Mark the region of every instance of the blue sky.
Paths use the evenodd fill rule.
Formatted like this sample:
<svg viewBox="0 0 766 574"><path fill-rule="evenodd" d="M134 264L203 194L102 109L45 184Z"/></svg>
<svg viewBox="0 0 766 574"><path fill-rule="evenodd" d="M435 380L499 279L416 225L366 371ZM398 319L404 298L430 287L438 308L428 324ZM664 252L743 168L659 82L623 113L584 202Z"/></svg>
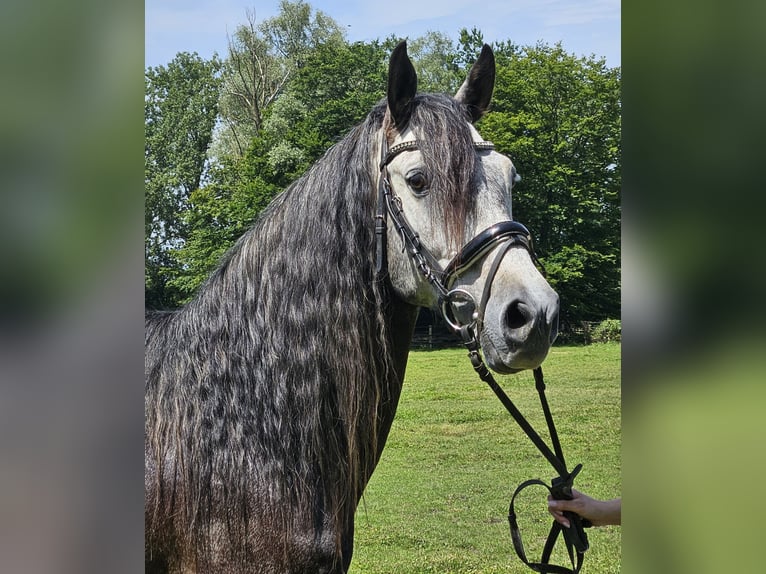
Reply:
<svg viewBox="0 0 766 574"><path fill-rule="evenodd" d="M621 66L620 32L621 12L620 0L486 0L482 2L463 0L393 0L354 2L335 0L308 0L311 6L326 13L346 29L348 41L366 41L391 36L415 38L429 31L438 31L456 39L461 28L479 28L487 42L509 40L520 45L529 45L541 40L549 44L561 41L565 51L579 55L605 57L608 66ZM154 66L167 63L180 51L197 52L207 59L215 52L225 56L227 47L227 36L245 21L246 9L254 9L258 21L277 15L280 0L145 0L145 66Z"/></svg>

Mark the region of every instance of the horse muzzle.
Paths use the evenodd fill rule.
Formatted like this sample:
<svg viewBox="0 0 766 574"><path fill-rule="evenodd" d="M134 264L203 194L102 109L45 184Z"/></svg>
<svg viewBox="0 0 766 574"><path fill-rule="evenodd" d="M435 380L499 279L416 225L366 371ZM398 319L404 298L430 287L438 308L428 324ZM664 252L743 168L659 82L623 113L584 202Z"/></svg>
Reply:
<svg viewBox="0 0 766 574"><path fill-rule="evenodd" d="M533 294L527 292L523 296L504 301L489 301L480 335L480 341L488 366L498 373L507 374L538 367L542 363L558 334L559 302L558 295L545 283L545 288Z"/></svg>

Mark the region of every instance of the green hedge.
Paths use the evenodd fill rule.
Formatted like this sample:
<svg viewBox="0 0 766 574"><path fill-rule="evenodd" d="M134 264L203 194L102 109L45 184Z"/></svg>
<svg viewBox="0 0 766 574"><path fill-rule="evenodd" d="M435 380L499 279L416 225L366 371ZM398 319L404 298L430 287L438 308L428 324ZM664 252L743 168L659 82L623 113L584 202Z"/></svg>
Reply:
<svg viewBox="0 0 766 574"><path fill-rule="evenodd" d="M617 319L607 319L597 325L591 334L591 341L603 343L606 342L621 342L621 321Z"/></svg>

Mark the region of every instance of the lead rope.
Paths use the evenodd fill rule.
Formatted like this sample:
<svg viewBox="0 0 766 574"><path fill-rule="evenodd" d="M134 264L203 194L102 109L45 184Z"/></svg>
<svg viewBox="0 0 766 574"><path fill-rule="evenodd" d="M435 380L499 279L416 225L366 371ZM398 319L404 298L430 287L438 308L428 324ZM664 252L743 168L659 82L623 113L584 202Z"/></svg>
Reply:
<svg viewBox="0 0 766 574"><path fill-rule="evenodd" d="M577 465L570 474L567 470L555 426L546 398L542 369L539 367L533 370L537 389L545 416L555 453L549 447L529 423L497 382L481 358L478 342L470 326L463 326L460 333L472 364L479 377L488 385L521 428L554 468L560 476L553 479L550 486L539 479L528 480L519 485L513 495L509 507L508 519L514 548L520 559L530 568L540 573L569 574L578 574L581 568L585 551L590 547L584 528L590 526L589 522L573 512L564 512L570 523L570 528L564 528L554 520L539 562L532 562L526 557L514 507L516 496L527 487L537 485L545 487L554 499L572 499L571 489L575 478L582 468L581 464ZM555 543L562 531L572 567L568 568L548 563Z"/></svg>
<svg viewBox="0 0 766 574"><path fill-rule="evenodd" d="M579 463L572 472L568 472L557 431L545 393L545 384L541 366L533 370L536 387L547 424L553 447L553 452L526 419L496 381L484 362L480 352L480 345L476 334L481 328L494 277L502 260L509 249L518 243L512 239L499 250L490 268L476 314L476 322L460 327L460 335L467 349L472 365L480 378L488 385L525 433L554 468L559 476L553 479L550 487L539 479L528 480L519 485L513 495L509 507L508 519L514 548L520 559L530 568L540 573L569 574L578 574L581 568L585 552L589 546L584 527L591 525L573 512L564 512L571 524L567 530L554 520L539 562L532 562L526 557L514 508L516 496L527 487L537 484L545 487L554 499L571 499L573 480L583 467ZM551 553L562 531L572 568L549 564ZM532 250L534 260L539 263Z"/></svg>

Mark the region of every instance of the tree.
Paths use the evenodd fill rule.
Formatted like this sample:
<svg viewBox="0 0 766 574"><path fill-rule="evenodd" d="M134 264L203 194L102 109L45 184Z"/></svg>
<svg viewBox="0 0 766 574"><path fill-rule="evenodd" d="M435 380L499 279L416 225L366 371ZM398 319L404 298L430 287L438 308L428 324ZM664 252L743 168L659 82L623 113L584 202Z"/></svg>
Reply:
<svg viewBox="0 0 766 574"><path fill-rule="evenodd" d="M249 226L275 195L301 174L341 131L347 130L364 115L353 112L361 106L371 107L370 99L364 90L361 70L368 69L370 52L362 53L346 66L337 68L333 78L313 76L316 85L307 84L304 75L309 75L324 62L349 61L345 54L349 49L337 24L321 12L314 12L306 2L282 1L279 16L257 24L254 13L248 12L248 22L234 33L224 71L221 110L214 160L205 185L190 196L188 208L180 217L186 231L186 240L170 253L180 265L168 285L175 290L179 302L186 302L218 262L221 256ZM337 82L356 87L334 111L315 109L329 96L316 93L329 86L334 94L344 90ZM378 87L384 86L384 68L380 68ZM315 53L332 54L326 57L316 57ZM293 83L303 88L292 89Z"/></svg>
<svg viewBox="0 0 766 574"><path fill-rule="evenodd" d="M565 52L559 43L552 47L540 44L518 50L507 46L497 50L497 78L492 110L480 123L482 135L494 142L499 150L510 155L524 180L514 189L514 217L528 225L536 238L536 249L549 269L549 280L562 295L562 320L571 323L619 316L620 188L621 184L620 131L620 70L607 68L603 60L576 57Z"/></svg>
<svg viewBox="0 0 766 574"><path fill-rule="evenodd" d="M151 307L173 306L177 300L167 281L179 268L172 256L172 250L185 240L185 228L182 215L186 208L189 195L200 186L205 168L207 155L217 114L220 63L215 57L207 62L196 54L180 53L167 66L149 67L145 73L145 256L146 304Z"/></svg>
<svg viewBox="0 0 766 574"><path fill-rule="evenodd" d="M419 91L455 94L464 80L464 73L459 64L459 55L454 48L452 38L440 32L429 31L423 36L414 39L408 42L408 52L414 64L417 74Z"/></svg>
<svg viewBox="0 0 766 574"><path fill-rule="evenodd" d="M288 142L296 149L302 150L304 157L303 169L307 168L330 146L341 139L353 126L362 121L371 108L385 95L387 61L385 49L377 42L361 43L351 44L326 44L318 47L305 59L306 65L298 70L289 89L289 95L303 110L302 114L294 116L287 130L280 133L274 132L273 136Z"/></svg>
<svg viewBox="0 0 766 574"><path fill-rule="evenodd" d="M300 0L293 2L289 0L280 0L280 14L264 22L261 29L276 53L282 56L293 70L300 69L305 65L306 58L315 50L323 45L339 45L345 43L344 34L338 23L328 15L318 10L313 11L309 4Z"/></svg>
<svg viewBox="0 0 766 574"><path fill-rule="evenodd" d="M240 156L249 147L249 143L260 128L263 111L273 100L281 90L287 80L287 73L279 61L270 52L268 44L259 32L253 12L247 11L247 24L238 27L233 36L229 38L228 56L223 65L222 86L220 101L220 122L216 129L213 155L219 158L229 155Z"/></svg>
<svg viewBox="0 0 766 574"><path fill-rule="evenodd" d="M376 42L369 44L323 44L304 54L304 61L282 93L267 107L259 132L241 157L222 158L209 173L207 184L190 196L190 207L184 215L184 222L188 227L188 239L175 255L183 265L183 271L172 282L183 300L188 300L216 265L221 256L252 223L260 212L275 195L303 173L327 149L363 118L384 94L386 78L386 51Z"/></svg>
<svg viewBox="0 0 766 574"><path fill-rule="evenodd" d="M281 0L279 14L258 24L254 12L247 10L247 23L238 27L229 42L228 55L224 67L221 103L221 123L216 134L215 155L219 157L227 155L241 156L249 147L261 128L267 109L283 92L296 71L302 68L308 55L320 45L344 42L343 31L334 20L320 11L313 11L308 2Z"/></svg>
<svg viewBox="0 0 766 574"><path fill-rule="evenodd" d="M459 35L456 58L460 66L464 70L469 70L479 55L484 43L483 33L474 26L469 32L465 27L460 30Z"/></svg>
<svg viewBox="0 0 766 574"><path fill-rule="evenodd" d="M169 281L178 294L178 303L184 303L188 301L220 261L221 257L252 224L257 216L281 189L266 182L260 174L263 166L249 159L252 155L241 158L227 158L212 168L206 185L190 194L188 209L183 214L184 223L189 231L185 243L174 251L174 256L181 265L181 270Z"/></svg>

